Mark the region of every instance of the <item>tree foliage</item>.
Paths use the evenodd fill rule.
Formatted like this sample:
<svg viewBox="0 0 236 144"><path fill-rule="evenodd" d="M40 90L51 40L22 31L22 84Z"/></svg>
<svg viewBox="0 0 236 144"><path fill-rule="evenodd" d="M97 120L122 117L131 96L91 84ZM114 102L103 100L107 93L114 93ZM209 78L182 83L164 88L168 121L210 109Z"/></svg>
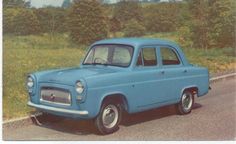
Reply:
<svg viewBox="0 0 236 144"><path fill-rule="evenodd" d="M73 42L84 44L88 44L97 40L103 39L107 37L108 33L108 31L107 18L105 17L103 9L101 4L98 2L94 0L79 0L74 2L74 3L70 9L68 20L68 25L71 38Z"/></svg>
<svg viewBox="0 0 236 144"><path fill-rule="evenodd" d="M14 33L15 27L14 19L16 16L17 14L18 16L19 11L18 9L8 8L7 9L3 9L3 31L4 35L6 33Z"/></svg>
<svg viewBox="0 0 236 144"><path fill-rule="evenodd" d="M190 27L186 26L182 25L184 26L179 27L177 31L178 33L178 40L182 47L187 48L191 48L193 47L193 43L191 39L193 35L193 33L191 31Z"/></svg>
<svg viewBox="0 0 236 144"><path fill-rule="evenodd" d="M142 7L139 5L140 4L134 1L122 1L118 3L117 3L114 8L114 12L113 14L114 18L120 21L122 25L125 25L125 23L131 20L132 19L133 19L140 23L141 21L142 23L143 19Z"/></svg>
<svg viewBox="0 0 236 144"><path fill-rule="evenodd" d="M158 4L153 4L148 6L144 8L144 12L145 16L144 15L145 26L148 32L168 32L175 31L178 25L178 17L179 11L178 4L174 3L162 3Z"/></svg>
<svg viewBox="0 0 236 144"><path fill-rule="evenodd" d="M113 33L120 31L121 31L122 27L121 22L114 17L113 17L109 19L109 31Z"/></svg>
<svg viewBox="0 0 236 144"><path fill-rule="evenodd" d="M67 10L62 8L48 7L44 8L34 9L34 13L36 14L38 21L39 19L40 29L40 33L48 33L52 34L57 33L66 32L67 30L66 22Z"/></svg>
<svg viewBox="0 0 236 144"><path fill-rule="evenodd" d="M39 22L36 16L33 12L32 10L26 9L20 9L20 10L16 16L15 17L13 21L14 25L14 30L15 34L20 35L26 35L33 34L37 34L40 28L39 26Z"/></svg>
<svg viewBox="0 0 236 144"><path fill-rule="evenodd" d="M12 33L18 35L23 35L36 34L38 33L40 28L39 26L39 22L36 16L33 12L33 11L29 9L19 8L14 8L16 9L10 8L8 8L3 10L4 11L3 18L3 32L6 33Z"/></svg>
<svg viewBox="0 0 236 144"><path fill-rule="evenodd" d="M236 38L235 36L236 16L236 2L233 0L226 0L222 1L216 0L209 0L209 6L210 4L209 11L209 19L208 17L210 28L210 37L212 40L211 46L224 47L231 47L235 46L235 42Z"/></svg>
<svg viewBox="0 0 236 144"><path fill-rule="evenodd" d="M192 22L190 26L193 33L194 33L192 36L192 40L195 46L201 48L220 47L235 46L235 22L236 18L235 11L235 4L234 0L227 0L223 1L213 0L201 0L197 1L193 0L189 0L190 11L192 16Z"/></svg>
<svg viewBox="0 0 236 144"><path fill-rule="evenodd" d="M194 34L193 34L192 38L193 42L196 47L205 48L209 47L210 43L208 20L208 5L207 0L202 0L194 1L196 0L192 0L190 1L189 2L190 7L190 11L192 15L192 22L191 29Z"/></svg>
<svg viewBox="0 0 236 144"><path fill-rule="evenodd" d="M137 37L141 36L145 34L145 27L141 24L136 21L137 20L131 19L133 20L127 21L129 22L125 25L124 34L126 37Z"/></svg>
<svg viewBox="0 0 236 144"><path fill-rule="evenodd" d="M235 47L236 43L236 34L235 30L236 20L236 0L184 0L178 3L173 1L168 3L150 3L146 4L135 1L130 1L122 0L121 2L114 4L102 4L103 0L72 0L64 0L62 7L64 8L46 7L37 9L35 8L30 8L30 1L20 0L3 0L3 30L4 34L8 33L20 35L47 33L53 34L69 32L72 41L83 44L87 44L97 40L105 38L109 35L122 34L126 36L138 36L145 35L146 33L169 32L178 32L180 43L185 47L207 48L216 47Z"/></svg>

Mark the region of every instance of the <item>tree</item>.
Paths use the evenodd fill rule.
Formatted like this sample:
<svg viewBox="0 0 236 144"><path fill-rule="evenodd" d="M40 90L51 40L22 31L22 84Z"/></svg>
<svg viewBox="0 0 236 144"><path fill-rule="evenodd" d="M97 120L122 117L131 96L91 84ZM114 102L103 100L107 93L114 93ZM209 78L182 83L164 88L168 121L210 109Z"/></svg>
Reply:
<svg viewBox="0 0 236 144"><path fill-rule="evenodd" d="M35 34L39 33L39 22L36 16L33 12L32 10L26 9L19 9L19 11L16 16L15 16L13 21L14 33L18 35L24 35Z"/></svg>
<svg viewBox="0 0 236 144"><path fill-rule="evenodd" d="M209 48L211 42L210 38L208 18L209 18L208 15L209 12L208 7L208 1L206 0L189 0L189 6L192 17L192 21L191 30L193 34L192 36L192 40L194 44L195 47L203 48L205 49Z"/></svg>
<svg viewBox="0 0 236 144"><path fill-rule="evenodd" d="M123 26L127 21L131 21L129 20L133 19L139 22L142 22L143 20L142 8L137 2L133 1L122 1L120 2L115 5L113 17L121 22Z"/></svg>
<svg viewBox="0 0 236 144"><path fill-rule="evenodd" d="M208 20L209 20L210 33L210 37L212 40L211 46L224 47L235 47L235 42L236 38L235 36L236 14L236 4L234 0L226 0L222 1L216 0L209 0L209 5L211 6L209 9L209 16Z"/></svg>
<svg viewBox="0 0 236 144"><path fill-rule="evenodd" d="M193 44L192 40L191 39L191 38L193 34L190 29L190 27L186 26L182 25L184 26L179 27L177 31L178 33L178 40L182 47L187 48L192 48Z"/></svg>
<svg viewBox="0 0 236 144"><path fill-rule="evenodd" d="M41 30L41 33L50 33L52 36L55 33L65 32L67 31L66 20L67 13L67 9L51 7L46 7L44 8L34 9L34 12L37 17L38 18Z"/></svg>
<svg viewBox="0 0 236 144"><path fill-rule="evenodd" d="M133 19L131 20L125 25L124 34L126 37L137 37L141 36L145 34L145 27L136 21L136 20Z"/></svg>
<svg viewBox="0 0 236 144"><path fill-rule="evenodd" d="M3 32L4 34L9 33L14 33L15 25L14 20L16 16L17 14L18 16L19 11L18 9L10 8L4 8L3 11Z"/></svg>
<svg viewBox="0 0 236 144"><path fill-rule="evenodd" d="M230 47L228 46L234 47L235 45L235 23L236 18L235 7L235 1L233 0L217 1L219 0L201 0L197 1L193 0L189 0L188 2L190 7L190 11L192 16L192 22L190 26L193 34L192 36L192 40L195 46L196 47L205 48L205 49L213 47Z"/></svg>
<svg viewBox="0 0 236 144"><path fill-rule="evenodd" d="M161 4L156 4L148 5L148 6L144 8L144 20L147 31L152 32L170 32L175 31L178 25L179 8L179 4L175 3L159 3Z"/></svg>
<svg viewBox="0 0 236 144"><path fill-rule="evenodd" d="M120 31L122 29L121 24L121 22L114 17L113 16L110 20L109 18L109 31L113 33Z"/></svg>
<svg viewBox="0 0 236 144"><path fill-rule="evenodd" d="M108 34L108 24L107 19L104 14L104 11L101 4L95 0L76 0L78 1L74 1L74 3L70 9L70 11L68 17L68 24L71 40L77 43L85 44L88 44L95 41L106 38Z"/></svg>

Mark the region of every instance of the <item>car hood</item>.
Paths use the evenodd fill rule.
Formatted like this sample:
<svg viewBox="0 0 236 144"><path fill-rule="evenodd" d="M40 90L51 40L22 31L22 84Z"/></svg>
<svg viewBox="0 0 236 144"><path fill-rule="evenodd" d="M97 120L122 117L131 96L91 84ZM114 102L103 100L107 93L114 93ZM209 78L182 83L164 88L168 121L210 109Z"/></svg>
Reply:
<svg viewBox="0 0 236 144"><path fill-rule="evenodd" d="M39 73L36 76L38 75L38 81L42 83L43 82L50 82L64 84L70 85L74 85L76 82L77 81L81 79L85 79L87 77L95 75L102 75L110 73L112 73L116 72L116 70L109 68L97 68L93 67L95 68L75 68L63 69L47 71Z"/></svg>

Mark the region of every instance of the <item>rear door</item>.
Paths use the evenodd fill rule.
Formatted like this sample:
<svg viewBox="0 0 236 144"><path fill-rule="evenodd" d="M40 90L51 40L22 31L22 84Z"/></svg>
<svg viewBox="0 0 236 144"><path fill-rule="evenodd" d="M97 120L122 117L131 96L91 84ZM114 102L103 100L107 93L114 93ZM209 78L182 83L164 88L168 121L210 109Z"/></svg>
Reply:
<svg viewBox="0 0 236 144"><path fill-rule="evenodd" d="M163 82L162 80L162 86L165 91L163 94L164 96L165 101L170 102L170 103L177 102L180 95L180 93L183 87L182 83L184 83L183 80L184 77L187 72L183 65L179 55L177 51L172 47L166 46L160 46L161 64L161 70Z"/></svg>

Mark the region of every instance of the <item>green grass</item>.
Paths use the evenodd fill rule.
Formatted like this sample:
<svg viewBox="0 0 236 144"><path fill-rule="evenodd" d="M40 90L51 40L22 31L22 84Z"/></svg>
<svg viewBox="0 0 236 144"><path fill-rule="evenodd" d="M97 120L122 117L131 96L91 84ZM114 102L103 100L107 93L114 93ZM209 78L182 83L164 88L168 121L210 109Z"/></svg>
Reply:
<svg viewBox="0 0 236 144"><path fill-rule="evenodd" d="M26 92L25 81L27 74L35 71L39 71L49 69L57 68L74 66L78 66L80 62L81 58L83 58L85 49L84 47L79 47L71 46L70 44L63 35L61 35L52 40L47 36L26 36L28 37L20 36L4 36L3 47L3 115L4 119L9 119L17 117L24 116L31 110L26 106L28 96Z"/></svg>
<svg viewBox="0 0 236 144"><path fill-rule="evenodd" d="M3 116L4 120L18 117L27 115L32 109L28 108L27 103L28 97L25 86L25 79L28 73L49 69L65 67L78 66L85 53L85 46L81 46L75 45L70 43L68 36L65 34L56 35L52 37L45 34L46 35L34 36L16 36L4 35L3 42ZM209 68L211 73L215 73L228 70L231 70L235 68L236 60L235 56L233 56L234 50L233 48L221 49L212 49L205 51L206 50L184 48L185 53L190 62L201 66L205 66ZM167 39L177 41L177 35L174 33L160 33L156 34L149 34L144 37L153 37Z"/></svg>

